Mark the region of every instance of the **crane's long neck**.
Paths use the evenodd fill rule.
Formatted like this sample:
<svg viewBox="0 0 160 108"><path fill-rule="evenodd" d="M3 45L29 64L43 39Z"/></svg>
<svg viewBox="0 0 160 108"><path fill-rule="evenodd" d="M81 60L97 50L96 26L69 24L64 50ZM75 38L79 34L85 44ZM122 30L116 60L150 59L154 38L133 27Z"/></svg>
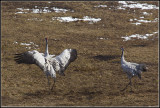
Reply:
<svg viewBox="0 0 160 108"><path fill-rule="evenodd" d="M121 63L124 63L125 62L124 55L124 50L122 50L121 61Z"/></svg>
<svg viewBox="0 0 160 108"><path fill-rule="evenodd" d="M45 38L46 42L46 47L45 56L48 56L49 55L48 48L48 40L46 39Z"/></svg>

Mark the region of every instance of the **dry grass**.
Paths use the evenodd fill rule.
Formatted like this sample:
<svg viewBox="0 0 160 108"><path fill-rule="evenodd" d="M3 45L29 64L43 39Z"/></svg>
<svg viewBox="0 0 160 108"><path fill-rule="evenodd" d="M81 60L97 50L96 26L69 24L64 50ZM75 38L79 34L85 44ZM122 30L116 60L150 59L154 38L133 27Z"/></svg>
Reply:
<svg viewBox="0 0 160 108"><path fill-rule="evenodd" d="M149 38L149 40L140 40L122 41L121 36L136 34L143 34L152 33L158 30L158 23L145 23L138 26L130 24L129 19L138 18L140 17L143 10L137 9L134 15L132 8L127 14L128 10L118 10L102 8L94 8L95 5L104 4L108 6L119 5L115 2L54 2L50 3L44 2L2 2L2 14L1 24L2 30L1 40L2 48L1 52L2 62L1 62L2 106L157 106L158 104L158 40L157 35ZM65 77L57 75L57 79L56 86L52 92L49 92L47 84L47 80L43 72L35 65L25 65L23 64L17 65L14 60L13 54L23 52L28 50L23 46L14 44L14 41L21 42L27 42L25 43L33 42L39 46L38 51L43 52L45 51L45 44L44 37L49 37L49 52L53 54L58 54L67 48L75 48L78 52L78 57L76 61L70 65L66 71L66 76ZM142 80L140 80L136 77L133 78L133 93L130 92L130 88L123 92L119 91L124 88L128 81L126 74L122 71L120 63L120 57L121 53L120 48L123 45L125 49L125 60L140 63L146 63L149 69L148 71L142 74ZM69 12L65 13L54 13L40 14L15 14L17 8L23 7L26 8L33 8L35 5L43 7L47 6L50 7L54 6L74 10L74 13ZM84 16L89 16L102 19L100 22L92 24L88 24L88 22L77 21L79 22L62 23L57 21L50 22L52 18L58 16L71 16L81 18ZM144 18L152 20L158 17L158 10L144 10L152 14ZM36 18L43 19L43 21L26 20L29 18ZM148 2L147 3L158 5L158 2ZM100 37L106 38L108 40L99 40Z"/></svg>

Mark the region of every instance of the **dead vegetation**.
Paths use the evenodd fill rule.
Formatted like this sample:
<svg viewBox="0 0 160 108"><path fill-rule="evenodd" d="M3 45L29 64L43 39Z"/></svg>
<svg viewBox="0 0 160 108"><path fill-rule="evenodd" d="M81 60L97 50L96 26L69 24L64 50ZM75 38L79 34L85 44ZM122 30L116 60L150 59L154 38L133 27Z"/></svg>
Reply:
<svg viewBox="0 0 160 108"><path fill-rule="evenodd" d="M135 39L128 41L123 41L122 36L137 34L149 34L158 31L158 22L148 23L144 23L138 26L131 24L130 19L139 18L142 14L145 11L153 14L144 17L151 20L158 18L158 10L144 10L136 9L135 14L133 9L117 10L114 6L118 6L118 2L95 2L89 1L87 2L50 2L52 3L44 2L2 2L1 23L1 33L2 31L1 40L1 74L2 106L157 106L158 104L158 38L157 34L151 37L147 40ZM66 71L66 76L65 77L57 75L57 79L56 86L52 92L49 92L46 78L43 72L35 65L22 65L24 64L17 65L14 60L13 54L27 51L26 46L19 45L22 42L26 43L33 42L39 46L38 51L43 52L45 51L45 43L44 38L49 37L49 52L53 54L58 54L67 48L75 48L78 52L78 57L76 61L70 65ZM121 53L120 48L123 45L125 49L125 57L127 61L147 64L149 70L142 74L142 80L139 80L137 77L133 78L133 93L130 92L130 88L123 92L119 92L128 83L128 79L125 73L122 71L120 63L120 57ZM45 7L45 6L52 7L66 8L67 9L74 10L74 12L58 13L53 12L42 14L34 14L30 13L26 14L14 14L17 12L16 8L33 8L34 6ZM66 23L68 22L51 21L52 17L57 17L59 16L71 16L81 18L84 16L90 16L96 18L101 18L101 21L91 24L87 22L81 21ZM112 8L111 9L105 8L95 8L93 7L101 4L104 4ZM149 1L144 3L158 5L158 2ZM36 18L43 19L43 21L28 20L26 19ZM18 44L14 44L14 40L18 42ZM32 48L29 50L33 50L33 46ZM99 39L104 38L106 39Z"/></svg>

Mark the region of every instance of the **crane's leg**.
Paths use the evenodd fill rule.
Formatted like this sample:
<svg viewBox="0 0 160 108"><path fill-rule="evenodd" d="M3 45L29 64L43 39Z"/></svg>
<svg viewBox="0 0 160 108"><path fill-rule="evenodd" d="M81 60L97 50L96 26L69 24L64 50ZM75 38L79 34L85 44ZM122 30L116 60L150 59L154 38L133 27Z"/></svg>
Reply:
<svg viewBox="0 0 160 108"><path fill-rule="evenodd" d="M61 75L64 76L65 76L64 72L62 72Z"/></svg>
<svg viewBox="0 0 160 108"><path fill-rule="evenodd" d="M131 91L129 92L133 92L132 87L132 82L131 84L130 82ZM131 82L131 78L130 81Z"/></svg>
<svg viewBox="0 0 160 108"><path fill-rule="evenodd" d="M55 77L54 80L54 82L52 86L51 91L52 91L56 81Z"/></svg>
<svg viewBox="0 0 160 108"><path fill-rule="evenodd" d="M65 76L65 75L63 70L60 70L59 73L60 75Z"/></svg>
<svg viewBox="0 0 160 108"><path fill-rule="evenodd" d="M139 78L140 80L141 78L141 73L137 73L137 74Z"/></svg>
<svg viewBox="0 0 160 108"><path fill-rule="evenodd" d="M129 86L127 85L131 85L132 87L131 79L129 79L130 81L129 82L124 89L120 90L123 91Z"/></svg>
<svg viewBox="0 0 160 108"><path fill-rule="evenodd" d="M46 76L48 81L48 85L50 88L50 82L49 81L48 74L46 74Z"/></svg>

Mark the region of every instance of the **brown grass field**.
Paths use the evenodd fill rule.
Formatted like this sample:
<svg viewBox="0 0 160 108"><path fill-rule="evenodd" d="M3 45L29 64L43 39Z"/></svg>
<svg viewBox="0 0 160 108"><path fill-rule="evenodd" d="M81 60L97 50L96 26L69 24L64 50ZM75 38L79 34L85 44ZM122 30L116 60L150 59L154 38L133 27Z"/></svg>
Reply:
<svg viewBox="0 0 160 108"><path fill-rule="evenodd" d="M154 20L155 18L159 18L158 13L159 9L150 9L144 10L136 8L135 9L127 8L124 10L115 8L120 3L111 1L107 2L101 1L73 2L62 1L64 2L50 2L52 3L44 2L11 2L3 1L1 4L1 77L1 98L2 106L159 106L159 91L158 87L159 82L158 75L158 33L155 34L147 39L139 39L135 38L124 42L122 36L129 36L133 34L142 34L140 35L151 34L154 32L158 32L158 21L156 22L143 23L139 25L131 24L130 19L138 19L143 16L143 12L152 13L148 15L144 15L144 20ZM78 52L78 58L72 63L71 63L65 72L66 76L61 76L57 74L56 82L56 86L52 92L49 89L47 83L47 79L43 71L35 65L17 64L14 60L14 54L23 52L34 49L33 45L30 49L26 49L26 46L19 44L33 42L38 45L38 52L45 52L45 37L48 37L49 41L49 54L60 54L65 48L75 48ZM129 81L126 74L122 70L120 62L121 58L121 52L120 48L122 45L125 49L125 58L127 61L146 64L148 68L147 72L142 72L142 79L140 80L137 76L132 78L132 88L133 92L131 92L131 88L129 87L123 92L119 90L124 88ZM62 12L58 13L54 12L46 13L37 13L15 14L19 10L15 8L33 9L35 6L42 7L55 7L74 10L74 12L69 11L65 13ZM52 20L52 17L59 17L61 16L71 16L77 18L83 18L83 16L89 16L93 18L101 18L101 21L91 24L87 21L61 22L56 20ZM158 6L158 1L148 1L139 3L146 3ZM93 7L102 4L107 6L106 8L100 7ZM35 20L32 18L37 18L40 20ZM18 42L18 45L14 42ZM99 39L104 38L106 39Z"/></svg>

